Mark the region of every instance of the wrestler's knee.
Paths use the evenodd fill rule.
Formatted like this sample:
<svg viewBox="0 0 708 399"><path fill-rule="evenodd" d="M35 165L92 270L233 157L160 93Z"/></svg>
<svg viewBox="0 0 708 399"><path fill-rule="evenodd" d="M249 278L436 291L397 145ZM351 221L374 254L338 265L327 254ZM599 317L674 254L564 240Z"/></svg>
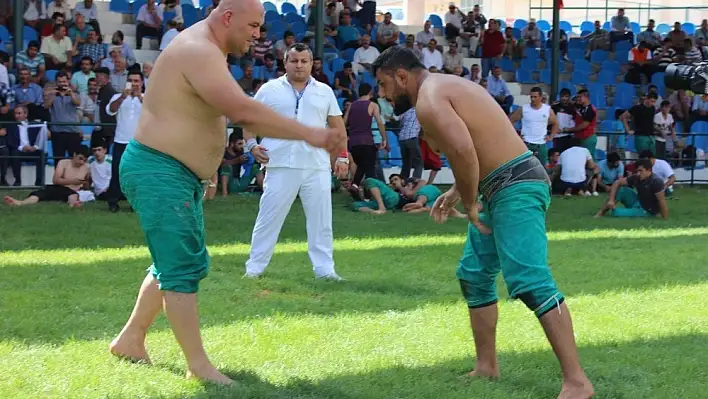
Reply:
<svg viewBox="0 0 708 399"><path fill-rule="evenodd" d="M535 315L539 318L560 306L564 301L564 296L551 281L549 283L535 287L529 291L528 291L514 295L525 304L527 308L533 311Z"/></svg>
<svg viewBox="0 0 708 399"><path fill-rule="evenodd" d="M205 262L176 268L161 268L157 266L153 266L151 271L153 275L159 282L159 289L165 291L170 291L182 293L194 293L198 292L200 281L208 275L209 269L209 260Z"/></svg>
<svg viewBox="0 0 708 399"><path fill-rule="evenodd" d="M497 302L498 298L496 286L496 275L484 271L479 269L475 270L471 270L465 267L461 262L457 270L457 277L459 281L463 297L464 297L469 308L479 308L491 305Z"/></svg>

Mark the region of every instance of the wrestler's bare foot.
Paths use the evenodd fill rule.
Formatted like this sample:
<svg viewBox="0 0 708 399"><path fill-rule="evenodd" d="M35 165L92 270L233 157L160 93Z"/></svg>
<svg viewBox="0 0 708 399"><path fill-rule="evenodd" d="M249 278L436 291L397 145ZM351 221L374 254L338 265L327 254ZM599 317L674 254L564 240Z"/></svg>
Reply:
<svg viewBox="0 0 708 399"><path fill-rule="evenodd" d="M234 383L234 381L221 373L211 364L207 364L206 366L200 367L191 368L187 371L186 378L191 379L197 379L206 382L214 383L224 385L230 385Z"/></svg>
<svg viewBox="0 0 708 399"><path fill-rule="evenodd" d="M490 368L478 367L473 370L465 375L467 377L476 377L480 378L493 379L495 380L500 378L500 372L498 368Z"/></svg>
<svg viewBox="0 0 708 399"><path fill-rule="evenodd" d="M564 382L560 393L557 399L588 399L594 396L594 389L592 385L586 377L583 382Z"/></svg>
<svg viewBox="0 0 708 399"><path fill-rule="evenodd" d="M6 205L15 206L19 206L21 202L9 196L5 196L3 199L3 200Z"/></svg>
<svg viewBox="0 0 708 399"><path fill-rule="evenodd" d="M109 346L110 353L116 357L138 363L151 364L151 361L148 355L144 344L145 336L143 335L137 335L130 336L130 334L125 332L121 332L118 337L113 340Z"/></svg>

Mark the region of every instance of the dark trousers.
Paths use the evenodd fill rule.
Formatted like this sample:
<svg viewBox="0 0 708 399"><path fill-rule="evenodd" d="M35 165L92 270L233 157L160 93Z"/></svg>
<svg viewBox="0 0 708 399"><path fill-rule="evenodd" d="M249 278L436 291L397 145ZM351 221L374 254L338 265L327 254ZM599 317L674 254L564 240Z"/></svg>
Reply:
<svg viewBox="0 0 708 399"><path fill-rule="evenodd" d="M652 75L654 74L655 69L653 65L647 64L639 65L641 64L632 63L629 70L625 76L625 82L632 84L637 85L641 84L641 75L645 75L647 77L647 81L651 82Z"/></svg>
<svg viewBox="0 0 708 399"><path fill-rule="evenodd" d="M61 159L73 157L74 152L80 147L83 138L81 133L73 132L53 132L51 140L55 162L55 166Z"/></svg>
<svg viewBox="0 0 708 399"><path fill-rule="evenodd" d="M351 155L357 167L352 183L359 186L364 176L371 178L376 178L376 168L375 168L377 153L377 148L373 145L360 145L351 147Z"/></svg>
<svg viewBox="0 0 708 399"><path fill-rule="evenodd" d="M7 146L3 144L4 145L0 145L0 184L7 185L7 173L8 167L10 160L8 157L10 156L10 150Z"/></svg>
<svg viewBox="0 0 708 399"><path fill-rule="evenodd" d="M45 173L46 155L43 150L38 151L33 153L29 152L26 153L15 150L11 151L11 155L22 158L12 158L11 162L13 173L15 177L15 185L21 185L21 170L23 162L30 162L35 164L36 172L34 186L43 186L45 183Z"/></svg>
<svg viewBox="0 0 708 399"><path fill-rule="evenodd" d="M450 24L446 24L445 29L445 36L447 40L451 40L454 39L459 36L460 32L460 30L457 26Z"/></svg>
<svg viewBox="0 0 708 399"><path fill-rule="evenodd" d="M136 49L141 49L142 45L142 39L147 36L154 37L161 41L162 35L162 29L157 28L148 26L142 23L138 23L136 27Z"/></svg>
<svg viewBox="0 0 708 399"><path fill-rule="evenodd" d="M55 63L50 56L45 56L45 68L48 70L61 70L65 68L66 68L67 64L66 62L62 63Z"/></svg>
<svg viewBox="0 0 708 399"><path fill-rule="evenodd" d="M610 37L613 48L614 48L614 44L621 41L630 41L633 45L634 41L634 33L630 31L627 31L623 32L610 32Z"/></svg>
<svg viewBox="0 0 708 399"><path fill-rule="evenodd" d="M402 176L404 180L412 176L410 176L411 169L413 169L413 177L421 180L423 171L423 165L420 146L418 137L410 139L402 140L399 141L402 159L401 177Z"/></svg>
<svg viewBox="0 0 708 399"><path fill-rule="evenodd" d="M112 158L112 172L111 179L108 191L107 200L109 206L116 206L120 200L124 200L125 198L120 186L119 169L122 156L128 144L114 143Z"/></svg>

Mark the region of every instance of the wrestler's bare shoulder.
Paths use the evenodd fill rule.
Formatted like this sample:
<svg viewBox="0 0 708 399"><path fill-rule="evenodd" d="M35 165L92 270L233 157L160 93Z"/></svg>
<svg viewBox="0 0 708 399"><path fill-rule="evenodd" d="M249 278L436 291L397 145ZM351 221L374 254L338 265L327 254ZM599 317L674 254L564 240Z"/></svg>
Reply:
<svg viewBox="0 0 708 399"><path fill-rule="evenodd" d="M184 30L175 37L167 48L161 52L157 62L164 58L170 61L170 67L180 67L185 64L171 64L176 61L189 64L198 63L204 67L209 67L204 60L216 57L225 59L225 56L218 46L210 37L208 26L204 20Z"/></svg>
<svg viewBox="0 0 708 399"><path fill-rule="evenodd" d="M416 105L416 110L426 108L447 99L452 105L463 99L485 92L485 89L473 82L458 76L434 73L436 74L429 74L420 87L418 101Z"/></svg>

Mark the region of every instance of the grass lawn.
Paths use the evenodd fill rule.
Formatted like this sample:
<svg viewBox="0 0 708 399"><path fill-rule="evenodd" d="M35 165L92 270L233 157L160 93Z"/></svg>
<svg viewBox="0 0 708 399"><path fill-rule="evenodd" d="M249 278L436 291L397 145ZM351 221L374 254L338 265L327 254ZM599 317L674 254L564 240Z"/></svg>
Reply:
<svg viewBox="0 0 708 399"><path fill-rule="evenodd" d="M103 204L90 204L76 211L54 203L19 209L0 208L3 233L0 242L0 398L424 398L554 398L560 387L560 371L534 315L519 302L501 301L498 340L503 379L497 383L458 378L472 367L474 355L466 309L454 273L463 246L466 223L460 219L436 226L427 216L392 213L377 217L349 212L344 196L335 200L335 259L344 283L314 281L306 249L303 211L296 202L284 228L277 251L263 280L242 280L258 197L228 197L206 205L208 240L213 258L211 275L201 284L200 307L206 349L217 366L239 381L234 388L224 389L183 379L185 363L163 315L147 336L153 367L117 361L107 354L107 345L126 321L150 260L134 213L109 214ZM600 398L705 398L708 391L708 304L708 249L708 190L679 189L670 206L671 221L592 219L603 198L555 198L548 216L550 266L572 310L581 358Z"/></svg>

